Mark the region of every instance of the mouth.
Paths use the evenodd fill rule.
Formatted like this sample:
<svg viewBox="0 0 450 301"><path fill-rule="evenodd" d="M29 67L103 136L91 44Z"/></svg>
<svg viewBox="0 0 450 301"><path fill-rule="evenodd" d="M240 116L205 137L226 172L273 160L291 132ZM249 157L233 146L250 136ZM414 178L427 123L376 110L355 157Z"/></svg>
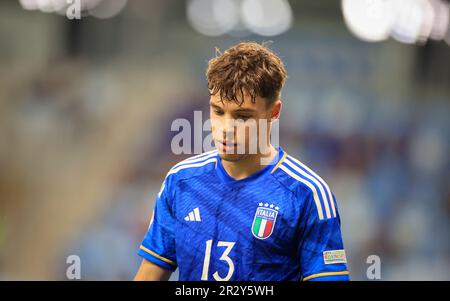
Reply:
<svg viewBox="0 0 450 301"><path fill-rule="evenodd" d="M217 144L220 149L224 152L225 152L232 149L233 150L237 148L238 146L238 144L237 143L233 143L225 141L217 141Z"/></svg>

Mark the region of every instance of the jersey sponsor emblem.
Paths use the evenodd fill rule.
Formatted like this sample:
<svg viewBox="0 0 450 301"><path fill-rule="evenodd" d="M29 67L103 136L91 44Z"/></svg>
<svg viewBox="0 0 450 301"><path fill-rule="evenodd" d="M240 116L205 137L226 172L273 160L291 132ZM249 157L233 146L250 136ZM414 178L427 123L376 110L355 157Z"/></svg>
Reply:
<svg viewBox="0 0 450 301"><path fill-rule="evenodd" d="M259 203L259 205L256 210L252 226L252 233L256 238L261 239L267 239L273 233L273 229L275 225L277 216L278 215L279 207L274 206L273 204L263 203Z"/></svg>
<svg viewBox="0 0 450 301"><path fill-rule="evenodd" d="M331 264L346 263L346 257L345 250L331 250L329 251L324 251L323 253L324 263L327 264Z"/></svg>

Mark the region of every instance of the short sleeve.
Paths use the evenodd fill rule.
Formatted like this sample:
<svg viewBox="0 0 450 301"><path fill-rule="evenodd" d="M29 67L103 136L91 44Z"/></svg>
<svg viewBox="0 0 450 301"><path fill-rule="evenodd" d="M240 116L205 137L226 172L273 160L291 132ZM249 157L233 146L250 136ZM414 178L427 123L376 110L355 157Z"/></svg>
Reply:
<svg viewBox="0 0 450 301"><path fill-rule="evenodd" d="M336 217L319 219L316 206L313 197L312 190L305 199L304 208L303 221L301 229L301 236L299 248L299 255L301 263L301 274L303 281L349 281L349 273L347 267L347 262L340 227L340 219L334 194L332 194L336 212Z"/></svg>
<svg viewBox="0 0 450 301"><path fill-rule="evenodd" d="M143 240L138 252L138 255L165 269L173 271L177 268L175 248L175 235L174 237L175 220L171 205L171 201L168 194L169 189L166 178L156 199L152 217L149 228Z"/></svg>

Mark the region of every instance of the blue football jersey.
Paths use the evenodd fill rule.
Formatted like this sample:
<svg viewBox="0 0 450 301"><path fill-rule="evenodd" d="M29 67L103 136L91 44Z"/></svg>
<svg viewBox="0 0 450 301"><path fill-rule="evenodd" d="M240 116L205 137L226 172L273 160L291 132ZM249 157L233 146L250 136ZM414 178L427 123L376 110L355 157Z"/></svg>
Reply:
<svg viewBox="0 0 450 301"><path fill-rule="evenodd" d="M325 181L303 163L289 155L280 147L274 160L259 171L244 179L236 180L228 175L221 163L221 159L216 150L186 159L175 165L168 173L157 197L150 226L138 251L139 255L165 269L173 271L179 268L179 280L200 281L250 280L258 281L271 280L275 281L322 280L350 280L340 228L340 220L335 196Z"/></svg>

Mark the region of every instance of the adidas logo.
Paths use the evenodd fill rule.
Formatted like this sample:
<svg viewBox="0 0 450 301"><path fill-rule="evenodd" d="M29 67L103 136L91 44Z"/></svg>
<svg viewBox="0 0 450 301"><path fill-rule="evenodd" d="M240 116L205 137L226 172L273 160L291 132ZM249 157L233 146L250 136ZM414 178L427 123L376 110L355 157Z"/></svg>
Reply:
<svg viewBox="0 0 450 301"><path fill-rule="evenodd" d="M199 208L198 207L193 210L194 211L189 212L189 214L183 219L186 221L194 221L199 222L201 221Z"/></svg>

